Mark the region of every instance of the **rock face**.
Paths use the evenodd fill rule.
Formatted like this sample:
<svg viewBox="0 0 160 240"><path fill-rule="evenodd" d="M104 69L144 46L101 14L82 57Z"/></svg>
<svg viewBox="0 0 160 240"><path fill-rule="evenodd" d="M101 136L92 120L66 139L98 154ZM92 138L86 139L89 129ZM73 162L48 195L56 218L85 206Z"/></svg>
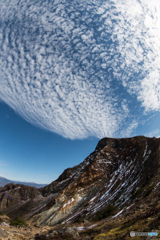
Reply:
<svg viewBox="0 0 160 240"><path fill-rule="evenodd" d="M18 184L16 186L14 183L10 183L6 185L2 188L0 190L0 211L3 211L8 212L8 210L14 209L21 203L26 201L30 199L32 199L37 195L38 191L39 190L33 187L26 186Z"/></svg>
<svg viewBox="0 0 160 240"><path fill-rule="evenodd" d="M160 186L160 139L156 138L149 138L141 136L131 138L123 139L104 138L99 141L94 152L93 152L81 163L75 167L66 169L59 177L58 179L47 186L38 190L34 188L27 188L17 185L7 185L0 191L0 203L1 209L11 218L16 215L21 216L32 223L39 225L48 225L53 226L60 222L62 223L87 222L94 218L98 213L101 219L105 217L112 209L116 217L121 215L125 208L129 208L141 199L141 204L136 208L140 209L133 212L142 211L147 204L147 197L151 194L155 194L154 199L158 198L158 190ZM4 193L4 189L12 198L12 202L14 206L10 205L11 201L10 197ZM157 208L149 210L152 212L160 211ZM146 216L151 216L153 213L148 212Z"/></svg>
<svg viewBox="0 0 160 240"><path fill-rule="evenodd" d="M147 187L151 184L151 179L159 173L160 153L160 139L142 137L144 136L134 137L135 138L121 139L105 138L99 141L94 152L89 155L81 164L72 168L65 170L60 177L49 185L43 188L41 192L44 197L51 194L56 194L51 201L41 213L33 217L33 222L37 222L39 224L50 225L54 225L60 221L64 222L73 221L81 216L85 217L93 215L107 205L114 203L119 209L124 205L128 206L133 200L133 195L138 196L138 189L142 188L147 191Z"/></svg>
<svg viewBox="0 0 160 240"><path fill-rule="evenodd" d="M0 238L7 238L7 234L5 230L2 230L0 227Z"/></svg>

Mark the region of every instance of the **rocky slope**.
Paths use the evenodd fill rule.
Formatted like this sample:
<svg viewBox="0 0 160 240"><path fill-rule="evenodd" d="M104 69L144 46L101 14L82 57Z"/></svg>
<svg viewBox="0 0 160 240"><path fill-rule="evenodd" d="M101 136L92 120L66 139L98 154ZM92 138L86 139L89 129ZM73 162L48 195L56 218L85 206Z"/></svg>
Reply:
<svg viewBox="0 0 160 240"><path fill-rule="evenodd" d="M156 138L149 138L141 136L125 139L121 139L105 138L99 141L94 152L93 152L80 164L72 168L67 169L60 175L58 179L47 186L38 190L33 190L24 198L19 199L19 204L8 205L6 209L0 208L11 218L18 216L22 216L32 225L36 224L42 227L48 226L50 232L37 236L37 239L65 239L65 235L77 239L129 239L128 230L141 231L147 229L160 231L160 225L158 219L160 219L160 143L160 139ZM19 191L16 186L15 190L9 188L8 193L16 198L13 192ZM9 202L9 196L3 194ZM3 202L3 197L0 205L6 206ZM73 224L76 229L73 229Z"/></svg>
<svg viewBox="0 0 160 240"><path fill-rule="evenodd" d="M23 203L24 203L31 199L35 198L36 197L38 193L38 189L37 189L34 187L25 186L20 184L15 185L16 184L12 183L6 185L2 188L0 190L0 211L3 211L7 213L8 211L12 211L14 208L14 211L18 211L16 210L22 202Z"/></svg>
<svg viewBox="0 0 160 240"><path fill-rule="evenodd" d="M113 139L105 138L100 141L99 142L94 152L89 155L84 161L84 162L72 169L65 170L61 176L55 181L46 187L42 189L41 194L45 196L53 194L52 204L50 204L43 209L42 213L40 213L33 218L33 222L37 222L38 224L53 225L60 221L64 222L73 221L83 216L89 218L104 207L110 204L114 203L117 208L122 208L124 205L129 206L133 200L133 195L137 193L140 188L144 188L145 192L152 184L151 179L158 173L159 169L160 143L160 139L154 139L142 137L134 137L136 138L124 139Z"/></svg>

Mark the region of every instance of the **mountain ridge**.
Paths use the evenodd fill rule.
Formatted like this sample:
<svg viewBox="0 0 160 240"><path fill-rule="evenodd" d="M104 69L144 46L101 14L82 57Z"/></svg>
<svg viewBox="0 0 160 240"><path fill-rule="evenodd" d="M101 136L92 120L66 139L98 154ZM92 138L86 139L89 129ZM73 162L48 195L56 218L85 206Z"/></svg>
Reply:
<svg viewBox="0 0 160 240"><path fill-rule="evenodd" d="M47 185L48 184L40 184L32 182L24 182L12 180L6 179L8 178L2 177L0 175L0 187L3 187L7 184L12 183L16 184L20 184L32 187L41 188Z"/></svg>
<svg viewBox="0 0 160 240"><path fill-rule="evenodd" d="M71 168L65 169L61 175L54 181L45 187L35 190L30 188L28 191L33 192L33 196L29 196L17 203L13 206L11 199L5 195L8 202L5 209L4 213L12 219L16 216L22 217L32 225L38 226L41 228L47 226L48 231L57 228L57 233L50 238L44 237L44 234L39 233L38 239L64 239L62 229L67 229L67 226L77 226L78 235L69 239L89 239L100 240L105 236L110 239L129 239L127 234L130 228L134 231L146 231L147 228L151 230L156 227L157 231L160 231L160 223L155 219L160 219L160 138L152 138L141 136L135 136L137 137L116 139L114 138L104 138L99 141L94 151L80 164ZM21 194L25 191L23 185L18 187L13 187L17 190L11 189L7 193L17 194ZM113 228L120 230L115 230L115 233L122 237L118 238L115 234L108 233ZM0 204L3 204L4 193L0 192ZM135 224L139 221L139 225Z"/></svg>

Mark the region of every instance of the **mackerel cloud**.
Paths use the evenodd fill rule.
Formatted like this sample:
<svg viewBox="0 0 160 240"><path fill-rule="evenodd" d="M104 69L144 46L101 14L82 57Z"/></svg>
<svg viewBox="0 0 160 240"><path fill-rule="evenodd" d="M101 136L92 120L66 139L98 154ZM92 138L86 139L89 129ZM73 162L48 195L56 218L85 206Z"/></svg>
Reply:
<svg viewBox="0 0 160 240"><path fill-rule="evenodd" d="M138 125L139 112L160 111L160 43L159 39L160 27L160 0L154 0L129 0L125 1L121 0L84 0L70 0L0 0L0 99L11 107L27 121L42 128L56 133L71 139L79 139L94 136L100 138L106 136L129 136Z"/></svg>

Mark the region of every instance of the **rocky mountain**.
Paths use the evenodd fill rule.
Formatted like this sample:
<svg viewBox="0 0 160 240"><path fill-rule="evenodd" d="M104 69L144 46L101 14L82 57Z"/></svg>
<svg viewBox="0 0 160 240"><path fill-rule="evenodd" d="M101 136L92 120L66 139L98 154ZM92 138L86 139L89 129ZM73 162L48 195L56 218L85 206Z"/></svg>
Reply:
<svg viewBox="0 0 160 240"><path fill-rule="evenodd" d="M1 209L6 215L12 219L16 216L21 216L31 224L43 228L47 225L46 235L43 233L35 237L35 239L103 239L130 239L129 234L130 231L149 231L153 230L160 231L160 138L149 138L142 136L120 139L108 138L104 138L99 141L94 151L81 163L75 167L66 169L58 178L50 184L38 190L34 188L28 188L28 190L24 190L24 186L14 185L5 186L5 190L8 195L4 193L4 188L1 189L0 198ZM12 196L12 202L9 196Z"/></svg>
<svg viewBox="0 0 160 240"><path fill-rule="evenodd" d="M15 212L17 208L21 202L27 201L35 197L38 193L38 189L34 188L36 187L31 187L19 184L10 183L6 185L2 188L0 190L0 211L4 211L7 209L13 210L13 208Z"/></svg>
<svg viewBox="0 0 160 240"><path fill-rule="evenodd" d="M6 184L11 183L17 184L21 184L32 187L41 188L47 185L48 184L39 184L32 182L23 182L11 180L7 179L3 177L0 177L0 187L4 187Z"/></svg>

